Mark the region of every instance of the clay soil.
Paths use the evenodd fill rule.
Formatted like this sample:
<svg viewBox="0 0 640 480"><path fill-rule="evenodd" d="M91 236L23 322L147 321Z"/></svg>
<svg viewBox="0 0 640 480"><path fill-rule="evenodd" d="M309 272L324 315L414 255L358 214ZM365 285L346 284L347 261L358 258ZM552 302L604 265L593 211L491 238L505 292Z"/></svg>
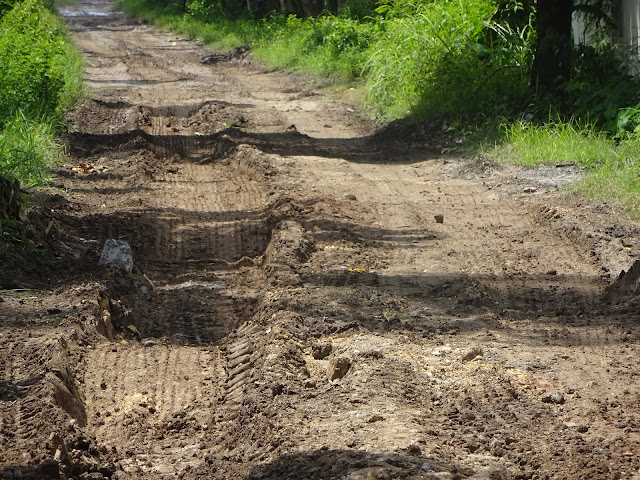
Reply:
<svg viewBox="0 0 640 480"><path fill-rule="evenodd" d="M69 114L65 164L55 168L50 185L29 198L30 241L3 250L0 277L0 479L187 479L640 479L639 281L640 227L609 208L566 193L581 172L571 165L524 170L497 166L483 159L455 157L460 134L435 123L426 125L378 124L302 78L263 68L244 51L212 52L197 43L126 18L103 0L85 0L62 11L86 60L90 99ZM98 263L106 239L124 240L132 247L134 267L130 274Z"/></svg>

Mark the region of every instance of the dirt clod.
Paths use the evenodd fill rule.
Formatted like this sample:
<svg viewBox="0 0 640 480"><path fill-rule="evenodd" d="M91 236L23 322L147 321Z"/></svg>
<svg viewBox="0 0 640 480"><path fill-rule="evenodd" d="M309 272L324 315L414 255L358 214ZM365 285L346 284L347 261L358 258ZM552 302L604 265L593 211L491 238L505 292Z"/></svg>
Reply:
<svg viewBox="0 0 640 480"><path fill-rule="evenodd" d="M332 381L337 380L342 378L346 375L349 370L351 366L351 360L345 357L330 357L327 368L327 378Z"/></svg>
<svg viewBox="0 0 640 480"><path fill-rule="evenodd" d="M483 349L479 346L474 346L465 351L461 357L460 358L462 362L468 362L473 360L483 355Z"/></svg>
<svg viewBox="0 0 640 480"><path fill-rule="evenodd" d="M328 344L315 344L312 346L311 353L314 359L319 360L324 359L330 355L332 351L332 345L327 343Z"/></svg>

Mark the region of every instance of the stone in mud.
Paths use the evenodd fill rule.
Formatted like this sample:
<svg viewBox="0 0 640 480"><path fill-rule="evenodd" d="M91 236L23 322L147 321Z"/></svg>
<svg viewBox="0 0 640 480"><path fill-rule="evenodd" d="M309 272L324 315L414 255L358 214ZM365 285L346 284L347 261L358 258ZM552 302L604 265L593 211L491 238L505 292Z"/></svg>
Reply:
<svg viewBox="0 0 640 480"><path fill-rule="evenodd" d="M327 370L327 375L328 379L332 381L343 378L346 374L351 366L351 360L345 357L333 357L329 359L329 364Z"/></svg>
<svg viewBox="0 0 640 480"><path fill-rule="evenodd" d="M565 400L564 396L561 392L557 392L551 395L548 395L542 398L542 402L546 403L563 404L564 404Z"/></svg>
<svg viewBox="0 0 640 480"><path fill-rule="evenodd" d="M132 254L130 246L126 241L111 239L106 239L99 262L99 265L114 267L128 273L132 273L133 265Z"/></svg>

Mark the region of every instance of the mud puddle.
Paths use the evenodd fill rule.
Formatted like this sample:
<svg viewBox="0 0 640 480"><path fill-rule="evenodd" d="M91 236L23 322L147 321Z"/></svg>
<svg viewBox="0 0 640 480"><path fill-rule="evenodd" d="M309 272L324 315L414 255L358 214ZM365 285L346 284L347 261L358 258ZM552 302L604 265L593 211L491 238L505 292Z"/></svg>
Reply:
<svg viewBox="0 0 640 480"><path fill-rule="evenodd" d="M482 161L442 156L442 139L413 127L389 126L377 132L371 123L295 78L261 69L247 55L213 54L200 45L126 19L106 2L91 2L63 11L87 60L87 79L93 97L69 115L68 157L31 215L43 249L53 253L2 272L0 298L0 478L237 479L293 479L636 478L640 460L637 303L638 225L616 219L602 206L563 196L556 187L578 176L580 172L530 171L523 175ZM135 267L131 275L97 266L102 244L111 237L130 243Z"/></svg>

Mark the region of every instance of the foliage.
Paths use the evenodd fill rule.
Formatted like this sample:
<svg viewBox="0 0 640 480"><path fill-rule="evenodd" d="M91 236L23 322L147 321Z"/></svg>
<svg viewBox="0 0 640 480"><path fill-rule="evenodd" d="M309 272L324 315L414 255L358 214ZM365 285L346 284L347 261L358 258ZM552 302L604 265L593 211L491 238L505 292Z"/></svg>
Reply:
<svg viewBox="0 0 640 480"><path fill-rule="evenodd" d="M60 124L63 109L73 103L83 93L82 78L83 64L80 56L68 40L62 23L50 10L37 0L24 0L13 5L0 20L0 174L11 179L17 178L24 183L37 184L46 176L47 167L56 156L59 148L53 142L55 127Z"/></svg>
<svg viewBox="0 0 640 480"><path fill-rule="evenodd" d="M33 185L40 184L46 175L48 166L59 157L60 148L54 141L54 131L50 122L43 122L27 118L19 109L11 119L5 120L5 125L0 134L0 172L8 179L19 179L21 183Z"/></svg>
<svg viewBox="0 0 640 480"><path fill-rule="evenodd" d="M640 101L640 83L638 79L630 74L634 68L632 63L633 53L628 47L603 43L597 46L580 45L575 48L573 74L571 79L564 87L565 98L563 108L575 117L587 119L601 129L615 135L627 130L629 125L630 112L627 108L636 106Z"/></svg>
<svg viewBox="0 0 640 480"><path fill-rule="evenodd" d="M376 37L379 25L375 23L363 23L351 18L331 16L301 19L293 16L268 19L262 22L260 39L257 43L257 53L273 66L278 65L322 75L333 75L345 79L354 79L360 75L367 57L369 47Z"/></svg>
<svg viewBox="0 0 640 480"><path fill-rule="evenodd" d="M372 53L367 65L367 74L370 84L369 98L371 102L396 116L411 112L418 118L451 113L496 113L496 107L503 112L526 97L528 72L532 35L530 23L520 27L491 20L496 7L490 2L480 0L407 4L399 0L390 0L376 10L383 15L384 34L371 49Z"/></svg>

